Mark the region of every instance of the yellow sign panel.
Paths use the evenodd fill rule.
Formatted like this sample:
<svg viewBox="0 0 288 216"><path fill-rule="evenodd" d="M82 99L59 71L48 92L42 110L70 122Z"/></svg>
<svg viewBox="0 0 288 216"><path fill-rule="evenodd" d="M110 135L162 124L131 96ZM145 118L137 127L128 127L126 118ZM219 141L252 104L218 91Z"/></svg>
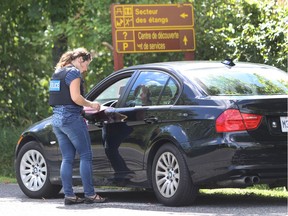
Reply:
<svg viewBox="0 0 288 216"><path fill-rule="evenodd" d="M116 4L111 6L112 20L112 25L114 45L116 48L116 52L121 53L155 52L195 51L195 43L194 20L193 9L192 4L174 4L128 5L120 5Z"/></svg>
<svg viewBox="0 0 288 216"><path fill-rule="evenodd" d="M128 53L151 52L160 52L183 51L194 51L195 44L194 29L178 28L180 29L158 30L151 29L137 30L116 30L116 37L117 39L116 44L116 48L117 52L121 53L125 53L130 52Z"/></svg>

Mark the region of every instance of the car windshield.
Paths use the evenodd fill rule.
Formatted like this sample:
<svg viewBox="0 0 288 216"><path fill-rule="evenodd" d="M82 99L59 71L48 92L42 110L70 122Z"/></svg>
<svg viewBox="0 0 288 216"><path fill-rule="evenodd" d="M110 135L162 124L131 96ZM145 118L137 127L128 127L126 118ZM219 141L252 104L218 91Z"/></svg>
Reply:
<svg viewBox="0 0 288 216"><path fill-rule="evenodd" d="M182 73L191 80L194 80L207 94L212 96L233 95L288 95L288 74L282 71L277 69L257 68L253 68L245 67L241 68L237 67L238 68L217 68L201 70L187 70Z"/></svg>

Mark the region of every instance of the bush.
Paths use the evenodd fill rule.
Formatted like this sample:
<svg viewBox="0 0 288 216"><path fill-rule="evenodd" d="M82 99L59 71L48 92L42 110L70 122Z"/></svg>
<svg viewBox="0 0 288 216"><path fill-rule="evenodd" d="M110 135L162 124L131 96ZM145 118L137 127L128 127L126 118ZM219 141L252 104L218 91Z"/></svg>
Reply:
<svg viewBox="0 0 288 216"><path fill-rule="evenodd" d="M23 128L13 128L6 126L8 127L0 127L0 153L1 151L0 158L0 176L15 177L14 166L14 154L16 145L20 135L23 130Z"/></svg>

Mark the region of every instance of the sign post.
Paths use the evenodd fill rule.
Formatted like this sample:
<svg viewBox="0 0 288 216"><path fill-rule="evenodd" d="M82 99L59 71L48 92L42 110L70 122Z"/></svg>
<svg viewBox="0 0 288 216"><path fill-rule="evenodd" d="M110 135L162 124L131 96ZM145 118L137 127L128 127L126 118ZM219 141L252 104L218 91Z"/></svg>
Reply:
<svg viewBox="0 0 288 216"><path fill-rule="evenodd" d="M111 7L112 31L114 54L114 69L116 70L123 67L123 54L128 53L160 52L181 52L190 53L195 51L195 42L194 19L192 4L167 4L133 5L112 4ZM194 55L188 54L184 56L190 58ZM122 55L122 60L116 59L115 58L121 58Z"/></svg>

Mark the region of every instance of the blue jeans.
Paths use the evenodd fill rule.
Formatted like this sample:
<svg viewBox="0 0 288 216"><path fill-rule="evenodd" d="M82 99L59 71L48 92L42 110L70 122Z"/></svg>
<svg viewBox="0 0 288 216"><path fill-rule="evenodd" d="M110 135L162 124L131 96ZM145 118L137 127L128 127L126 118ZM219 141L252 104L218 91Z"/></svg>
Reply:
<svg viewBox="0 0 288 216"><path fill-rule="evenodd" d="M80 157L80 174L82 181L85 196L91 196L95 195L95 192L93 184L92 159L91 142L87 126L82 116L78 116L80 117L70 122L62 124L57 126L53 125L53 130L58 140L60 148L62 155L62 161L60 171L61 178L65 197L70 197L75 196L72 185L73 166L73 162L75 157L76 151Z"/></svg>

